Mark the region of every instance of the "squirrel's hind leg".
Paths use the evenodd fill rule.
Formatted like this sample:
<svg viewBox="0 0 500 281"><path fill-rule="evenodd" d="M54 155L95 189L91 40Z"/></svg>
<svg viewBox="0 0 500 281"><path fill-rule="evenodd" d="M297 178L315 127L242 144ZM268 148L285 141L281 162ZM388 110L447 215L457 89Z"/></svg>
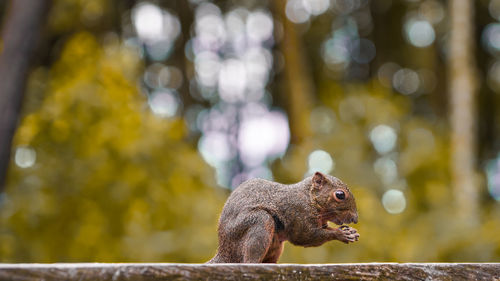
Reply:
<svg viewBox="0 0 500 281"><path fill-rule="evenodd" d="M277 233L274 233L271 245L268 250L267 253L262 262L265 263L277 263L278 260L283 250L283 241L281 241Z"/></svg>
<svg viewBox="0 0 500 281"><path fill-rule="evenodd" d="M273 219L266 211L254 211L247 217L247 221L250 225L246 233L243 238L242 244L243 256L243 263L262 263L268 252L272 242L275 230L275 224Z"/></svg>

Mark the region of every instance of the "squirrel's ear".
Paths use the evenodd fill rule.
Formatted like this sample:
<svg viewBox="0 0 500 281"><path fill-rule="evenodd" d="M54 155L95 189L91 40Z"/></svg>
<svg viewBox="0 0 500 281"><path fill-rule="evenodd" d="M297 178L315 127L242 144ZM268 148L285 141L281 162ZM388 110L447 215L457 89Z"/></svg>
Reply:
<svg viewBox="0 0 500 281"><path fill-rule="evenodd" d="M324 185L325 181L326 183L326 176L319 172L315 172L315 173L312 179L312 185L315 187L319 188Z"/></svg>

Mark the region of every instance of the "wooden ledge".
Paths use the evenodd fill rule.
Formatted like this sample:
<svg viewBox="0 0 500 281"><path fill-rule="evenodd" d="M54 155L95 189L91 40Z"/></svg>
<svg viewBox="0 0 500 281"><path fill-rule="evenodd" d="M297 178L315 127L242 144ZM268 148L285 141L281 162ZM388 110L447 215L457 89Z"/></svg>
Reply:
<svg viewBox="0 0 500 281"><path fill-rule="evenodd" d="M500 280L500 263L368 263L346 264L310 264L306 265L292 264L191 264L156 263L58 263L54 264L0 264L0 280L108 280L112 281L123 280L455 280Z"/></svg>

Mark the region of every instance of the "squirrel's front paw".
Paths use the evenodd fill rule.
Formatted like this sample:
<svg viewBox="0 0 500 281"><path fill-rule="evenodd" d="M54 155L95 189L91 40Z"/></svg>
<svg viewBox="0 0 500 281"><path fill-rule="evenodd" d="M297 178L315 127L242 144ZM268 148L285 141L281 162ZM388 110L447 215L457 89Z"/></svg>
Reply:
<svg viewBox="0 0 500 281"><path fill-rule="evenodd" d="M357 233L357 230L351 227L344 225L343 225L338 228L338 230L340 235L339 236L338 240L347 244L351 242L354 242L359 240L359 233Z"/></svg>

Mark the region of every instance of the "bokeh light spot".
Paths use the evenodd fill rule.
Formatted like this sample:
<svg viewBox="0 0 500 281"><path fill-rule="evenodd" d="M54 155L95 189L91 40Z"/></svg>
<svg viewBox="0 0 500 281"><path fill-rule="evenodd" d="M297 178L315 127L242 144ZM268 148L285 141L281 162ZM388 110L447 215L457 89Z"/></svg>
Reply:
<svg viewBox="0 0 500 281"><path fill-rule="evenodd" d="M488 187L488 190L490 194L495 200L500 201L500 154L494 159L489 161L486 166L486 171Z"/></svg>
<svg viewBox="0 0 500 281"><path fill-rule="evenodd" d="M207 163L214 167L217 167L222 164L222 163L231 159L236 155L236 151L232 147L227 135L223 133L215 131L207 132L199 139L198 148L202 156Z"/></svg>
<svg viewBox="0 0 500 281"><path fill-rule="evenodd" d="M335 36L329 39L323 43L321 51L322 52L322 56L325 62L329 65L345 64L350 61L350 56L349 49L347 45L347 39L339 36Z"/></svg>
<svg viewBox="0 0 500 281"><path fill-rule="evenodd" d="M259 42L266 40L272 36L273 28L273 22L272 18L268 13L261 11L257 11L249 14L247 19L246 26L247 33L249 38L254 41Z"/></svg>
<svg viewBox="0 0 500 281"><path fill-rule="evenodd" d="M383 196L382 199L382 203L385 209L388 213L394 214L398 214L404 211L406 207L406 199L402 191L394 189L389 189L391 190L386 191Z"/></svg>
<svg viewBox="0 0 500 281"><path fill-rule="evenodd" d="M424 20L415 20L411 19L406 22L404 26L406 37L409 43L417 47L426 47L430 45L434 42L435 38L435 32L433 27L428 21Z"/></svg>
<svg viewBox="0 0 500 281"><path fill-rule="evenodd" d="M14 158L16 165L20 167L21 168L27 168L31 167L35 164L36 160L36 152L33 148L26 146L21 146L16 149Z"/></svg>
<svg viewBox="0 0 500 281"><path fill-rule="evenodd" d="M227 13L224 19L227 32L230 39L235 41L243 39L248 23L249 22L245 23L245 18L247 18L249 11L244 8L239 7Z"/></svg>
<svg viewBox="0 0 500 281"><path fill-rule="evenodd" d="M218 55L212 52L208 51L204 51L196 55L195 61L195 65L196 77L198 81L202 86L213 87L217 84L219 73L221 67L221 63Z"/></svg>
<svg viewBox="0 0 500 281"><path fill-rule="evenodd" d="M219 91L220 97L227 102L235 102L243 100L247 83L247 74L245 66L241 60L233 59L227 59L223 64L221 69L219 73L219 81L218 79Z"/></svg>
<svg viewBox="0 0 500 281"><path fill-rule="evenodd" d="M308 174L311 174L317 171L328 174L329 173L334 169L335 165L335 163L329 153L323 150L315 150L309 155L308 160Z"/></svg>
<svg viewBox="0 0 500 281"><path fill-rule="evenodd" d="M490 53L494 55L498 52L500 51L500 23L491 23L486 26L482 34L482 42L484 46Z"/></svg>
<svg viewBox="0 0 500 281"><path fill-rule="evenodd" d="M382 158L377 159L375 163L374 164L374 171L378 174L381 179L381 180L384 185L388 185L396 181L398 174L396 163L391 159L387 157L380 157Z"/></svg>
<svg viewBox="0 0 500 281"><path fill-rule="evenodd" d="M374 147L379 154L384 154L394 149L397 140L397 136L395 131L392 127L385 125L379 125L371 130L370 135L370 139Z"/></svg>
<svg viewBox="0 0 500 281"><path fill-rule="evenodd" d="M290 138L290 133L288 125L288 120L285 114L280 111L272 111L245 117L242 121L239 132L239 138L238 142L242 160L247 166L256 166L261 164L269 157L281 156L285 151L288 146Z"/></svg>
<svg viewBox="0 0 500 281"><path fill-rule="evenodd" d="M215 5L211 3L204 2L197 7L196 11L196 15L195 28L196 36L195 40L199 47L209 50L215 50L224 44L227 36L224 20L222 18L220 9Z"/></svg>
<svg viewBox="0 0 500 281"><path fill-rule="evenodd" d="M132 10L132 17L135 28L140 39L148 44L160 41L166 41L170 43L176 39L180 33L181 28L180 23L177 17L168 12L163 10L157 5L145 2L141 2Z"/></svg>
<svg viewBox="0 0 500 281"><path fill-rule="evenodd" d="M180 102L175 92L167 89L162 90L153 92L149 99L149 105L154 114L163 117L173 117L178 111L180 104Z"/></svg>
<svg viewBox="0 0 500 281"><path fill-rule="evenodd" d="M308 21L310 17L310 14L308 10L304 5L303 1L301 0L288 0L286 6L285 10L287 18L294 23L304 23Z"/></svg>
<svg viewBox="0 0 500 281"><path fill-rule="evenodd" d="M410 69L404 68L395 72L393 76L392 83L393 87L399 92L403 94L408 95L415 93L419 89L420 85L420 80L418 74L414 71Z"/></svg>
<svg viewBox="0 0 500 281"><path fill-rule="evenodd" d="M132 16L135 27L137 32L139 36L142 40L156 40L163 36L163 18L161 9L156 5L149 3L141 3L136 6L132 12Z"/></svg>
<svg viewBox="0 0 500 281"><path fill-rule="evenodd" d="M330 0L303 0L303 4L305 9L311 14L316 16L321 14L328 10L330 6Z"/></svg>

